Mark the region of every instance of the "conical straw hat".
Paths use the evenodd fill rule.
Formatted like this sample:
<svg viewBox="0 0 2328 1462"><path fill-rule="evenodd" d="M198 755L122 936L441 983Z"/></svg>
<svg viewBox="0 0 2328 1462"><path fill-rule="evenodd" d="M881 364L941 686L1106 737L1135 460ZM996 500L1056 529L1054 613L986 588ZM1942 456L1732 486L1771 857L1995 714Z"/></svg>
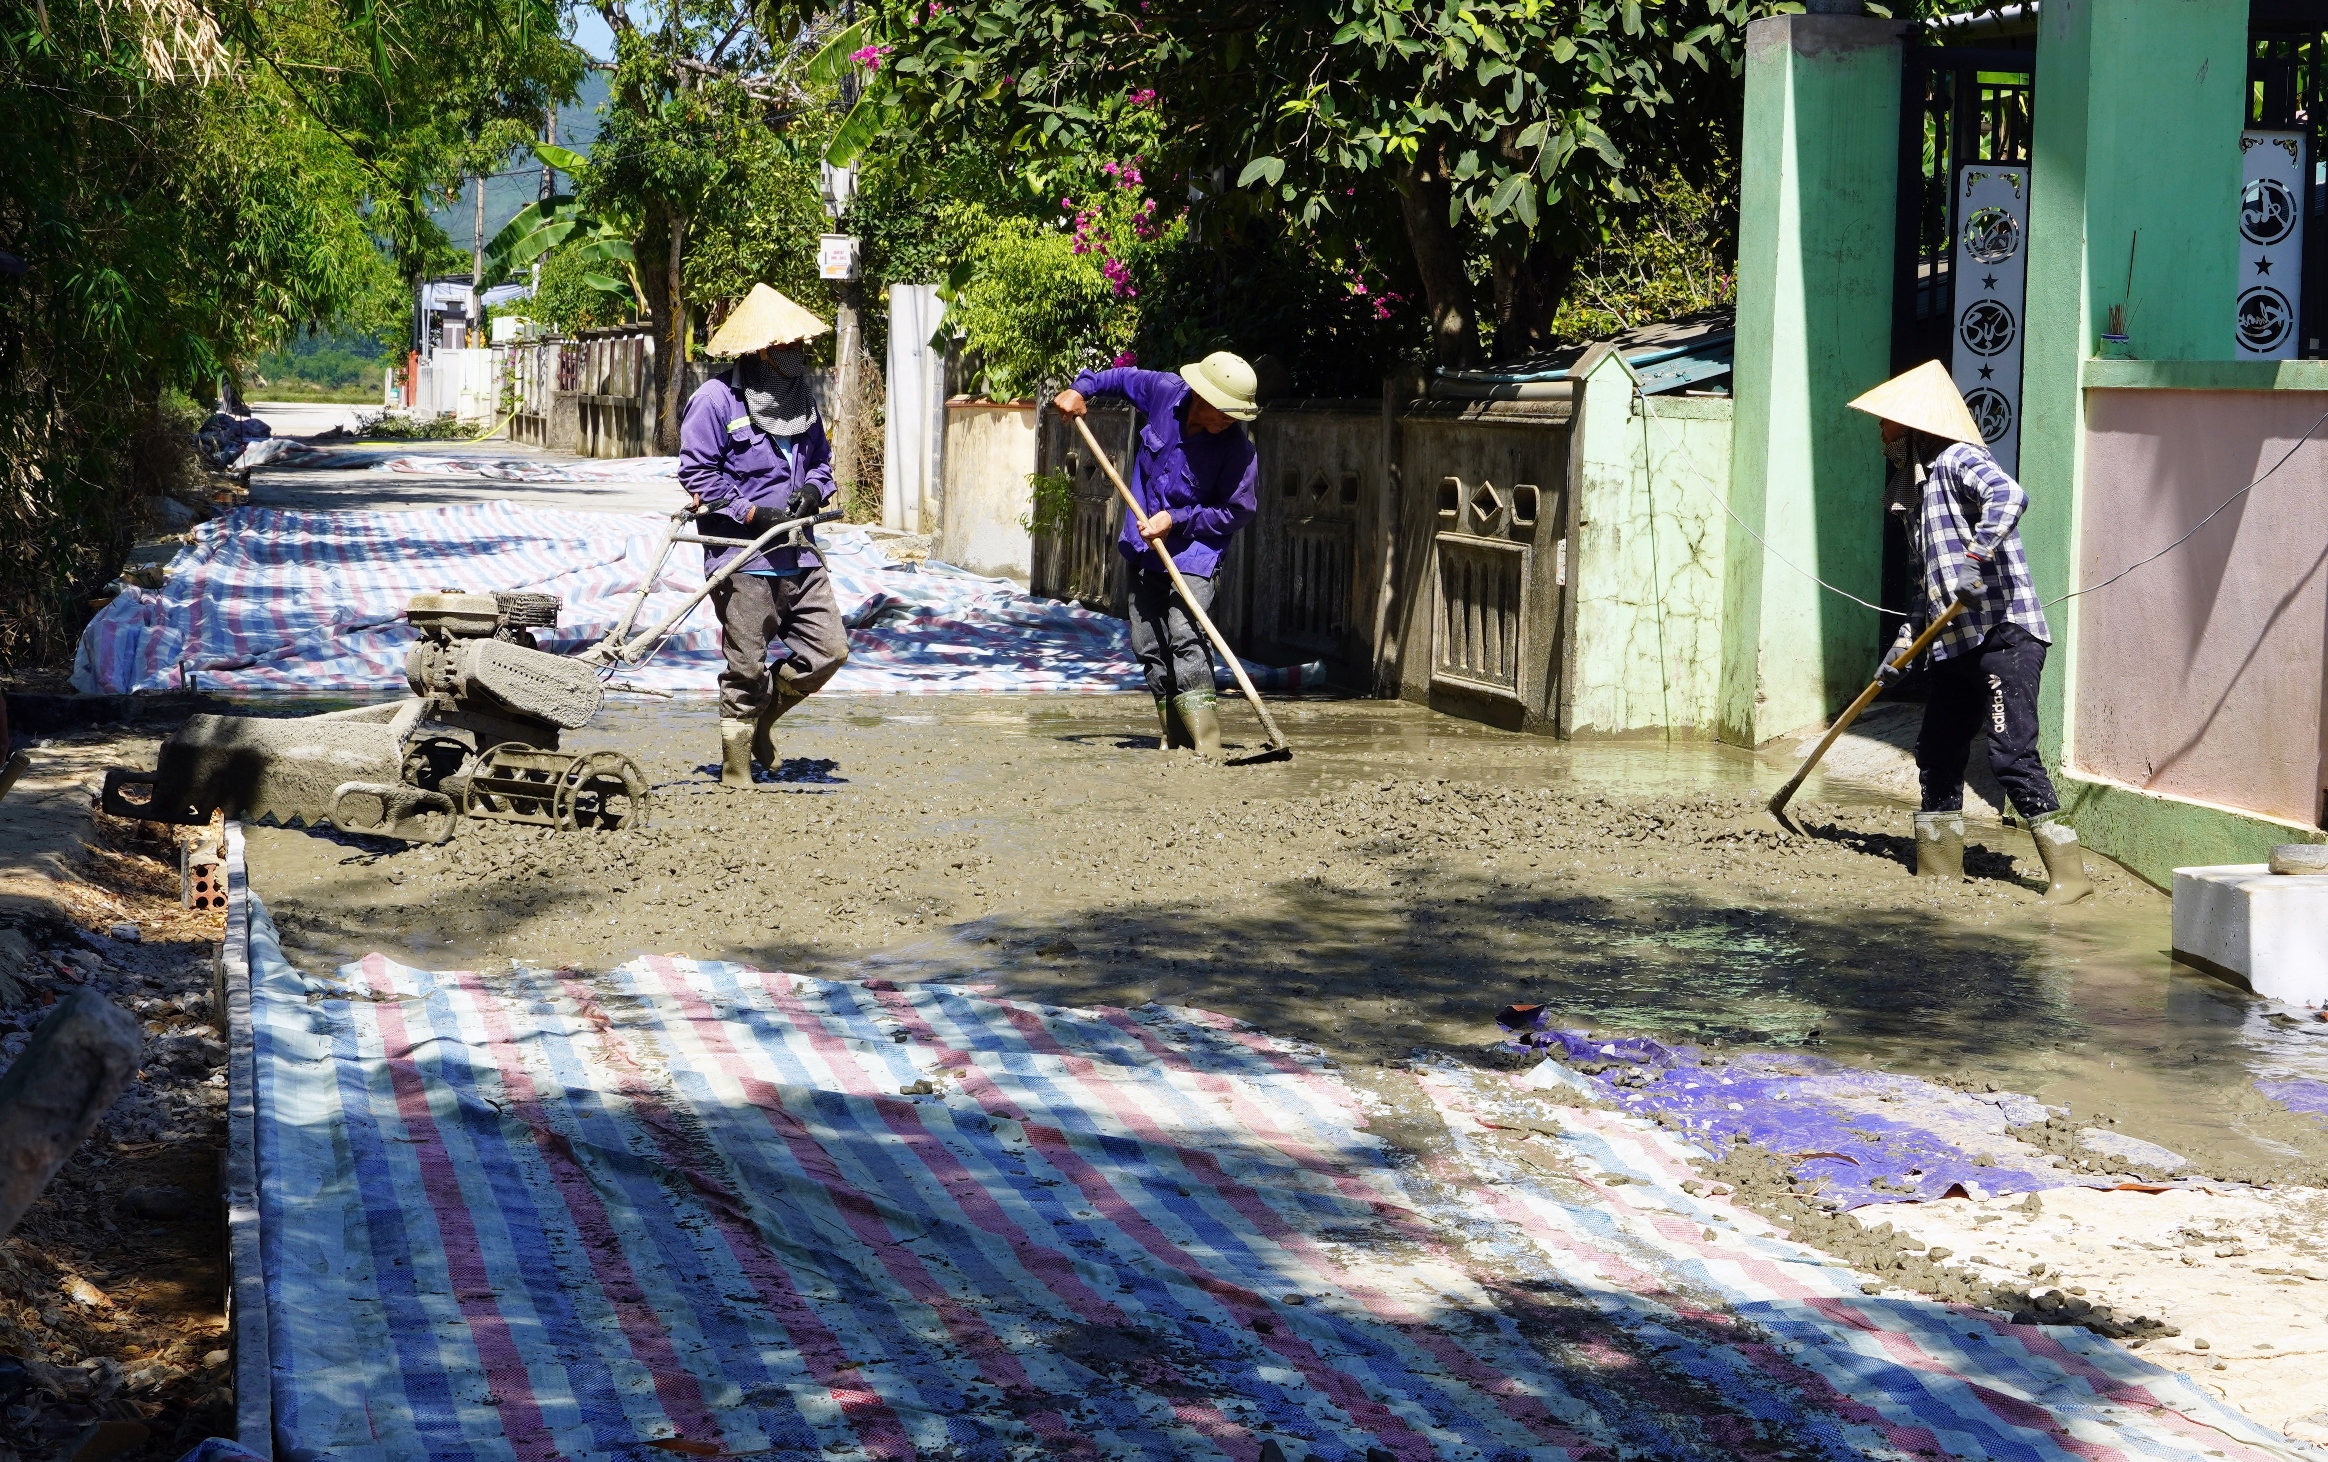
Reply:
<svg viewBox="0 0 2328 1462"><path fill-rule="evenodd" d="M1947 370L1938 361L1929 361L1876 387L1848 403L1850 407L1934 436L1979 445L1984 439Z"/></svg>
<svg viewBox="0 0 2328 1462"><path fill-rule="evenodd" d="M705 346L710 355L721 357L741 357L771 346L802 342L828 332L831 327L775 289L763 283L754 285L748 296L728 317Z"/></svg>

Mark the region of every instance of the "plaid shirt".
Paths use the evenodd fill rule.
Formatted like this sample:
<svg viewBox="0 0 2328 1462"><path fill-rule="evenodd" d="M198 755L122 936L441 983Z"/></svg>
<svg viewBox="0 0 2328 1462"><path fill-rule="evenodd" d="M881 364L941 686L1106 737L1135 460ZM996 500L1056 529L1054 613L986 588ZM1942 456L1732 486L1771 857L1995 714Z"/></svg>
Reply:
<svg viewBox="0 0 2328 1462"><path fill-rule="evenodd" d="M1913 606L1891 654L1895 656L1955 599L1960 584L1979 581L1982 595L1947 625L1927 652L1935 663L1977 649L1995 627L2009 621L2049 645L2051 634L2033 583L2016 526L2028 505L2028 493L1980 446L1952 442L1924 469L1916 511L1907 517L1906 528L1921 568L1922 602Z"/></svg>

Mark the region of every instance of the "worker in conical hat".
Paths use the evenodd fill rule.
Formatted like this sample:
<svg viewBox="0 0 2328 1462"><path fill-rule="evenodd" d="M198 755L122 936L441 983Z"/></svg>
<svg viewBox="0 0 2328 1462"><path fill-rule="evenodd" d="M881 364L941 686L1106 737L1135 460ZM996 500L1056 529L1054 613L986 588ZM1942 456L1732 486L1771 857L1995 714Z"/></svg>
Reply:
<svg viewBox="0 0 2328 1462"><path fill-rule="evenodd" d="M1991 456L1961 394L1939 362L1926 362L1848 403L1879 418L1891 471L1886 506L1905 532L1918 573L1907 622L1879 665L1878 679L1890 685L1910 668L1892 665L1913 638L1954 601L1965 606L1930 645L1927 705L1915 749L1922 791L1914 828L1919 877L1963 877L1963 786L1971 740L1985 732L1991 766L2019 816L2029 826L2048 875L2047 901L2070 902L2092 893L2075 831L2061 819L2059 798L2039 755L2038 693L2051 633L2033 585L2018 529L2029 495Z"/></svg>
<svg viewBox="0 0 2328 1462"><path fill-rule="evenodd" d="M699 531L704 537L754 539L781 522L816 514L834 494L830 446L811 391L804 346L831 326L766 284L757 284L708 341L709 354L734 358L734 366L708 379L688 401L681 424L679 481L700 510ZM724 667L720 677L721 781L749 787L754 762L774 773L779 761L774 740L775 721L827 682L847 658L848 642L827 570L808 531L799 546L770 547L712 591L721 627ZM705 573L710 575L743 549L705 546Z"/></svg>

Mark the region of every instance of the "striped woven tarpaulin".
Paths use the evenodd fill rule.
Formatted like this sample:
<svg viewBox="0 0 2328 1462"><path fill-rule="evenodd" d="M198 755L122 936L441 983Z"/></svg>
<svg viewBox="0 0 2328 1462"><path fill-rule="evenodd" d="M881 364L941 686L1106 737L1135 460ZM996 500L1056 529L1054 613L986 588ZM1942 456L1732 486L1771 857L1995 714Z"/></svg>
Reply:
<svg viewBox="0 0 2328 1462"><path fill-rule="evenodd" d="M401 512L307 511L243 508L196 526L160 589L128 588L93 619L82 638L73 681L85 693L179 689L182 668L201 688L233 695L317 692L405 693L404 653L416 636L402 616L412 594L444 588L547 591L562 599L559 628L536 633L544 648L571 654L595 642L616 622L652 563L669 521L665 518L533 508L502 501ZM851 631L851 656L827 693L1118 692L1142 686L1122 621L941 564L896 564L859 528L829 527L820 534L840 610ZM716 622L708 603L697 606L646 665L623 670L616 683L663 691L712 693L720 664ZM685 546L673 552L637 623L641 629L659 623L703 583L700 552Z"/></svg>
<svg viewBox="0 0 2328 1462"><path fill-rule="evenodd" d="M674 958L641 959L610 974L425 972L373 956L323 981L292 969L260 910L251 921L257 1151L277 1446L354 1462L719 1455L800 1458L1256 1458L1271 1439L1291 1458L2266 1457L2289 1446L2132 1354L2077 1332L2009 1326L1914 1299L1862 1295L1850 1273L1677 1186L1688 1172L1672 1139L1621 1114L1569 1114L1558 1161L1632 1184L1558 1182L1488 1151L1479 1117L1536 1100L1504 1076L1430 1066L1365 1093L1312 1052L1191 1011L1041 1008L954 987L820 981ZM1426 1156L1400 1157L1367 1130L1396 1087Z"/></svg>
<svg viewBox="0 0 2328 1462"><path fill-rule="evenodd" d="M416 636L402 616L412 594L444 588L541 591L560 596L560 626L535 633L543 648L572 654L596 642L619 618L654 559L669 522L664 518L531 508L504 501L403 512L297 511L245 508L197 526L160 589L128 588L93 619L82 637L73 683L85 693L169 690L186 683L230 695L326 692L405 693L403 657ZM1143 686L1123 621L944 564L893 562L863 529L842 526L819 534L839 608L850 631L850 658L826 689L831 694L1134 692ZM712 695L721 663L716 619L708 603L698 605L645 665L623 669L613 683L657 691ZM640 630L659 624L702 584L700 551L686 546L674 551L636 624ZM1328 667L1317 662L1288 668L1247 667L1257 687L1295 691L1324 683Z"/></svg>

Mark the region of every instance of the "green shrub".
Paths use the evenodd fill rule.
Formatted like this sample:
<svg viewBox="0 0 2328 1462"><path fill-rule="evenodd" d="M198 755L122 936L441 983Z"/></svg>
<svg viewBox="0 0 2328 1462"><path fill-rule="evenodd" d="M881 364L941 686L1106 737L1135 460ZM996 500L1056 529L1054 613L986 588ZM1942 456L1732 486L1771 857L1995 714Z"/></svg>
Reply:
<svg viewBox="0 0 2328 1462"><path fill-rule="evenodd" d="M1074 486L1072 478L1063 472L1027 474L1030 487L1029 511L1018 519L1021 529L1038 536L1063 532L1072 520L1074 505Z"/></svg>
<svg viewBox="0 0 2328 1462"><path fill-rule="evenodd" d="M1081 368L1104 365L1130 341L1132 312L1110 285L1094 255L1076 253L1072 237L1024 219L1005 219L972 246L972 275L956 302L954 316L967 352L978 358L989 394L1017 399L1038 394L1046 383L1068 379Z"/></svg>

